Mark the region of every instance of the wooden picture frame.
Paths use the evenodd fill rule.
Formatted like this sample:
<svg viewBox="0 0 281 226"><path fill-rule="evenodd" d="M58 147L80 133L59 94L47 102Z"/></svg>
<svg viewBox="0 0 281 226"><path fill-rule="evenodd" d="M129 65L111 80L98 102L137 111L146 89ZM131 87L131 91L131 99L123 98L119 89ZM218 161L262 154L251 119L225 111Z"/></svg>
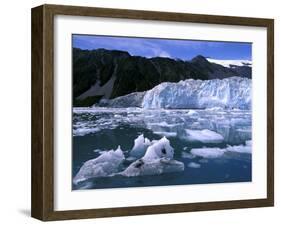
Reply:
<svg viewBox="0 0 281 226"><path fill-rule="evenodd" d="M213 210L243 208L273 206L274 204L274 23L273 19L269 19L238 17L176 13L145 11L70 6L52 5L43 5L32 9L32 118L32 203L31 211L32 217L45 221L105 217L169 213L193 211ZM54 140L53 136L54 130L54 20L54 15L63 15L97 17L120 18L145 20L183 22L225 25L233 25L263 27L267 28L267 198L261 199L253 199L245 200L192 203L183 203L164 205L142 206L115 208L83 209L64 211L54 211Z"/></svg>

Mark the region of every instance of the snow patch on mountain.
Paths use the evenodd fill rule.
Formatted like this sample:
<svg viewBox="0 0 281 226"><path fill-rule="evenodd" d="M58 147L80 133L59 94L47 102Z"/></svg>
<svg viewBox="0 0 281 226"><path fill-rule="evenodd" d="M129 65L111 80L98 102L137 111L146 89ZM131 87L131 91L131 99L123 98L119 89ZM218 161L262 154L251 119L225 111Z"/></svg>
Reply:
<svg viewBox="0 0 281 226"><path fill-rule="evenodd" d="M241 66L245 66L252 67L252 61L248 60L223 60L207 58L208 61L212 63L219 64L225 67L232 68L230 67Z"/></svg>

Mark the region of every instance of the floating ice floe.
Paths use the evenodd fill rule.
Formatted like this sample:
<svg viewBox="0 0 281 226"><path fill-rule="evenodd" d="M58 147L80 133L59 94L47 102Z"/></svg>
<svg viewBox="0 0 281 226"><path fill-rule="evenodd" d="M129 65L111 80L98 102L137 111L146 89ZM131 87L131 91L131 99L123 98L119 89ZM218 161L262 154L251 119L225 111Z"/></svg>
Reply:
<svg viewBox="0 0 281 226"><path fill-rule="evenodd" d="M206 143L221 143L224 139L224 137L220 134L210 130L206 129L201 130L197 130L185 129L186 135L187 136L183 137L189 141L192 141Z"/></svg>
<svg viewBox="0 0 281 226"><path fill-rule="evenodd" d="M163 138L157 141L152 141L145 154L142 158L137 160L129 165L127 169L118 174L121 175L130 177L134 176L153 175L157 175L165 173L174 172L179 172L184 170L184 164L181 162L173 159L174 153L174 149L170 145L169 141L165 136Z"/></svg>
<svg viewBox="0 0 281 226"><path fill-rule="evenodd" d="M75 177L74 178L72 183L77 184L88 179L98 177L105 177L110 176L114 173L118 172L119 167L125 158L123 152L119 146L115 151L113 150L108 151L103 153L98 157L94 159L89 160L84 163Z"/></svg>
<svg viewBox="0 0 281 226"><path fill-rule="evenodd" d="M247 140L246 142L245 140L245 145L236 145L232 146L228 145L226 149L226 151L232 152L243 153L252 153L252 140Z"/></svg>
<svg viewBox="0 0 281 226"><path fill-rule="evenodd" d="M194 162L190 162L187 166L190 168L199 168L202 166L199 164Z"/></svg>
<svg viewBox="0 0 281 226"><path fill-rule="evenodd" d="M157 175L165 173L178 172L184 171L184 164L181 162L173 159L169 159L162 157L164 158L153 159L148 161L146 160L140 159L134 162L126 169L122 172L119 174L121 175L129 177L137 176L152 175Z"/></svg>
<svg viewBox="0 0 281 226"><path fill-rule="evenodd" d="M186 152L182 152L181 157L183 158L194 159L196 156L190 153Z"/></svg>
<svg viewBox="0 0 281 226"><path fill-rule="evenodd" d="M251 141L246 141L246 145L237 145L231 146L229 145L225 148L195 148L191 149L191 154L193 154L193 155L205 158L217 158L221 157L227 152L246 153L250 154L251 152L252 154L252 148Z"/></svg>
<svg viewBox="0 0 281 226"><path fill-rule="evenodd" d="M205 158L216 158L220 157L224 154L225 150L226 149L214 148L195 148L191 149L191 154L193 154L193 155Z"/></svg>
<svg viewBox="0 0 281 226"><path fill-rule="evenodd" d="M100 131L100 129L96 127L92 128L84 128L86 127L82 128L73 129L73 135L76 136L83 136L87 134L95 133Z"/></svg>
<svg viewBox="0 0 281 226"><path fill-rule="evenodd" d="M186 114L189 116L197 116L199 113L197 111L193 110L188 110L190 111Z"/></svg>
<svg viewBox="0 0 281 226"><path fill-rule="evenodd" d="M177 132L173 132L159 131L155 131L152 133L159 135L161 135L167 137L176 137L177 136Z"/></svg>
<svg viewBox="0 0 281 226"><path fill-rule="evenodd" d="M151 143L149 139L144 137L144 135L142 134L138 136L134 141L134 145L131 151L130 150L130 155L131 157L140 158L144 155L147 149Z"/></svg>
<svg viewBox="0 0 281 226"><path fill-rule="evenodd" d="M251 146L241 145L236 145L234 146L228 146L226 149L226 151L232 152L243 153L250 153L252 152L252 148Z"/></svg>
<svg viewBox="0 0 281 226"><path fill-rule="evenodd" d="M252 146L252 140L247 140L246 142L245 140L245 145L248 146Z"/></svg>

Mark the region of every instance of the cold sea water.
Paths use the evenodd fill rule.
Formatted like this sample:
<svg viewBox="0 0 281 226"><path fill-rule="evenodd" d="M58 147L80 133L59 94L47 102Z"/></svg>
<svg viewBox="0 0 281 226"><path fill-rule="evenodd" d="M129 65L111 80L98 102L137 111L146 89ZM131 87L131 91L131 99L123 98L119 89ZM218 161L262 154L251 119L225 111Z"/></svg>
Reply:
<svg viewBox="0 0 281 226"><path fill-rule="evenodd" d="M134 145L134 141L142 134L146 138L150 140L158 140L165 137L170 141L170 145L174 150L173 159L184 163L184 170L159 174L144 175L127 177L119 174L90 178L85 179L73 184L73 190L86 189L116 188L127 187L156 186L217 183L240 182L250 182L252 178L252 152L251 141L252 137L251 122L251 111L247 110L227 110L218 108L208 109L158 109L152 110L137 108L73 108L73 115L72 176L75 177L85 162L95 158L110 150L116 150L119 145L125 156L125 159L117 170L121 172L125 170L132 162L130 158L130 152Z"/></svg>

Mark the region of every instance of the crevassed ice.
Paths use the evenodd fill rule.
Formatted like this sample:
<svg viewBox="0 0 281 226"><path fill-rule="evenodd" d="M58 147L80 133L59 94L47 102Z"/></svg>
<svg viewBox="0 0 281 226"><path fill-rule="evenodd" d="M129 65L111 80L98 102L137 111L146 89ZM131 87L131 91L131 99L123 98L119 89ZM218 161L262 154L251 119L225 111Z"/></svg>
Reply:
<svg viewBox="0 0 281 226"><path fill-rule="evenodd" d="M197 80L189 79L175 83L167 82L159 84L152 89L146 92L143 98L142 105L143 108L205 108L220 107L230 109L238 108L239 109L251 109L251 91L252 83L251 79L238 77L231 77L231 78L207 80Z"/></svg>
<svg viewBox="0 0 281 226"><path fill-rule="evenodd" d="M84 181L91 178L100 177L104 177L109 176L114 173L118 172L118 168L125 158L123 152L119 146L115 151L113 150L107 151L103 153L98 157L94 159L89 160L83 164L79 171L74 178L73 181L74 184Z"/></svg>

